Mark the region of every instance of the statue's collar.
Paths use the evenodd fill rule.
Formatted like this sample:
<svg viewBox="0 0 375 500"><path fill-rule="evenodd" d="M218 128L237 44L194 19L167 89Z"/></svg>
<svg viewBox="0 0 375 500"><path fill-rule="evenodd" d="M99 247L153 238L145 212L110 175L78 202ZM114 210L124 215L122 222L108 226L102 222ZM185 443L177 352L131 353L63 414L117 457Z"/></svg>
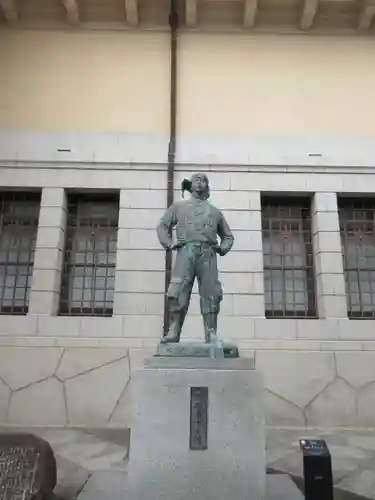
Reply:
<svg viewBox="0 0 375 500"><path fill-rule="evenodd" d="M200 196L197 192L193 192L192 194L191 192L191 197L192 201L200 202L205 201L209 198L209 192L202 193Z"/></svg>

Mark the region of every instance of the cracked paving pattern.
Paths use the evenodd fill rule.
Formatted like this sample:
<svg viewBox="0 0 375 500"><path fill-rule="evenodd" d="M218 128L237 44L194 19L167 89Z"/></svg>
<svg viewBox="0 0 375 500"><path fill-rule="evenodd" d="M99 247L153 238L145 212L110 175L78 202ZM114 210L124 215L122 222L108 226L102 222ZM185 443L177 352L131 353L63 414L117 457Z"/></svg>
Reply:
<svg viewBox="0 0 375 500"><path fill-rule="evenodd" d="M130 376L128 349L100 348L0 348L0 360L7 360L4 366L1 366L4 379L0 375L0 423L15 425L55 425L59 426L72 425L106 425L118 406L128 384ZM117 414L122 415L122 406Z"/></svg>
<svg viewBox="0 0 375 500"><path fill-rule="evenodd" d="M0 351L0 423L27 425L68 425L99 426L130 425L132 417L130 375L142 366L144 358L153 354L150 349L132 349L105 347L88 348L84 347L48 348L2 347ZM256 354L256 367L264 375L266 419L268 425L283 426L375 426L375 371L373 367L374 353L360 352L340 352L272 351L258 350Z"/></svg>
<svg viewBox="0 0 375 500"><path fill-rule="evenodd" d="M125 358L128 354L128 349L110 348L76 348L72 349L65 349L60 363L55 374L59 379L64 381L68 379L100 367L119 359Z"/></svg>
<svg viewBox="0 0 375 500"><path fill-rule="evenodd" d="M63 348L47 347L40 348L34 347L2 347L0 350L0 375L2 378L13 391L30 385L53 375L63 352Z"/></svg>

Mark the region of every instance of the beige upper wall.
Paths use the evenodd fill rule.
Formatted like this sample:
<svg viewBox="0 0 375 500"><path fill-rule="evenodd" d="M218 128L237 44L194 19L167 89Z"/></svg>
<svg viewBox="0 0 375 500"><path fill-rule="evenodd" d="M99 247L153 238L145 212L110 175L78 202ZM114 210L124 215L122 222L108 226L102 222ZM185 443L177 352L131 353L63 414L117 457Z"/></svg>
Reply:
<svg viewBox="0 0 375 500"><path fill-rule="evenodd" d="M106 32L88 32L80 33L37 31L23 31L11 33L0 32L0 128L45 131L113 131L136 132L167 132L169 126L167 105L169 90L169 39L167 34L155 33L146 34Z"/></svg>
<svg viewBox="0 0 375 500"><path fill-rule="evenodd" d="M375 135L375 40L348 38L319 38L300 36L233 36L200 35L183 37L181 45L180 68L180 132L185 133L213 133L258 135L355 136Z"/></svg>
<svg viewBox="0 0 375 500"><path fill-rule="evenodd" d="M330 38L295 36L272 36L181 34L179 49L179 86L178 129L181 134L210 134L336 136L375 136L375 67L374 62L375 40L355 38ZM38 131L86 131L169 132L169 38L167 33L24 31L2 31L0 37L0 129Z"/></svg>

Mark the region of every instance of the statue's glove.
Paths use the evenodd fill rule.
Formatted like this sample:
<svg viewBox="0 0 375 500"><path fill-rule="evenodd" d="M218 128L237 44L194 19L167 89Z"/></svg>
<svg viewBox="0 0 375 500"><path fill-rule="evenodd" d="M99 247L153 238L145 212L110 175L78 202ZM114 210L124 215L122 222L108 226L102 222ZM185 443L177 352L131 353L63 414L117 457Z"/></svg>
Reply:
<svg viewBox="0 0 375 500"><path fill-rule="evenodd" d="M223 256L223 251L220 245L218 244L217 243L214 247L213 246L214 250L218 255Z"/></svg>
<svg viewBox="0 0 375 500"><path fill-rule="evenodd" d="M177 243L173 243L169 246L169 250L176 250L182 247L182 243L178 242Z"/></svg>

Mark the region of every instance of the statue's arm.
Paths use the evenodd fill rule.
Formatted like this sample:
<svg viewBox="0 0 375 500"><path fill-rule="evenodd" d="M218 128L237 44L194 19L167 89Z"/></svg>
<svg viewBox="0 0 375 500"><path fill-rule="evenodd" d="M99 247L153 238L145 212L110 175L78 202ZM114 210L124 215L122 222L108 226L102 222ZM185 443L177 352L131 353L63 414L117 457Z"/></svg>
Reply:
<svg viewBox="0 0 375 500"><path fill-rule="evenodd" d="M176 225L177 221L176 216L176 208L174 204L170 207L169 207L160 221L157 228L157 232L158 238L160 243L166 250L171 248L173 243L172 236L172 228Z"/></svg>
<svg viewBox="0 0 375 500"><path fill-rule="evenodd" d="M220 255L224 256L230 251L233 245L234 241L234 237L228 224L223 214L220 211L220 216L218 226L218 234L221 240L220 245Z"/></svg>

